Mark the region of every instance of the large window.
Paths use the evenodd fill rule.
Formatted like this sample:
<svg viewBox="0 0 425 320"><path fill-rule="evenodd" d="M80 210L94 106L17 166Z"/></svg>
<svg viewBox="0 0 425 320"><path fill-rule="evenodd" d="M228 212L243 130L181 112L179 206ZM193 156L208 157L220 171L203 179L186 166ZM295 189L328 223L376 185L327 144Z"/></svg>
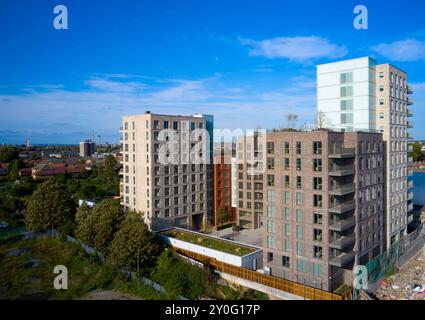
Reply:
<svg viewBox="0 0 425 320"><path fill-rule="evenodd" d="M286 256L282 256L282 265L283 267L290 268L290 257Z"/></svg>
<svg viewBox="0 0 425 320"><path fill-rule="evenodd" d="M341 124L352 124L353 122L353 114L351 113L342 113L341 116Z"/></svg>
<svg viewBox="0 0 425 320"><path fill-rule="evenodd" d="M297 271L300 273L306 273L308 272L307 267L307 262L303 260L299 259L297 259Z"/></svg>
<svg viewBox="0 0 425 320"><path fill-rule="evenodd" d="M322 142L320 141L314 141L313 144L313 154L316 155L321 155L322 153Z"/></svg>
<svg viewBox="0 0 425 320"><path fill-rule="evenodd" d="M340 76L340 83L352 83L353 81L353 73L351 72L347 72L345 73L341 73Z"/></svg>
<svg viewBox="0 0 425 320"><path fill-rule="evenodd" d="M351 86L345 86L340 88L340 96L343 97L349 97L353 96L353 87Z"/></svg>

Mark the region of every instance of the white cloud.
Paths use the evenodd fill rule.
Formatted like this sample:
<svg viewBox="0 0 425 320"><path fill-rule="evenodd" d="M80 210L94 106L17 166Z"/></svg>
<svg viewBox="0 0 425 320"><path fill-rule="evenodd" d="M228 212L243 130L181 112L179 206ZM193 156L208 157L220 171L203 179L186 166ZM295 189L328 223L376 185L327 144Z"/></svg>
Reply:
<svg viewBox="0 0 425 320"><path fill-rule="evenodd" d="M393 61L397 61L406 62L412 61L425 60L425 42L414 39L408 39L389 43L383 43L378 45L371 48L372 50L389 59Z"/></svg>
<svg viewBox="0 0 425 320"><path fill-rule="evenodd" d="M143 83L135 81L127 82L123 82L115 81L104 79L91 79L84 82L90 87L96 89L103 91L116 92L132 92L139 91L144 89L148 86Z"/></svg>
<svg viewBox="0 0 425 320"><path fill-rule="evenodd" d="M250 47L250 54L254 56L261 56L272 59L275 58L284 58L292 61L303 62L323 58L341 58L347 54L347 50L344 46L340 46L332 43L328 40L317 36L312 36L308 37L279 37L258 41L247 39L240 39L241 44Z"/></svg>
<svg viewBox="0 0 425 320"><path fill-rule="evenodd" d="M155 113L178 114L190 114L199 113L214 114L216 128L247 128L283 126L286 122L285 115L289 113L296 113L300 116L299 124L313 120L315 109L315 92L307 78L295 78L288 86L265 90L258 88L256 82L250 84L243 81L243 87L236 82L216 76L208 78L191 80L181 79L168 79L149 86L143 91L132 90L136 85L132 85L107 82L88 82L92 85L81 91L63 89L33 91L19 94L0 94L0 108L4 113L4 117L0 117L0 143L7 139L16 141L18 137L25 137L35 143L55 142L76 143L80 139L89 137L93 129L102 136L102 140L117 141L119 136L118 129L123 115L144 113L147 109ZM12 123L9 119L16 119Z"/></svg>

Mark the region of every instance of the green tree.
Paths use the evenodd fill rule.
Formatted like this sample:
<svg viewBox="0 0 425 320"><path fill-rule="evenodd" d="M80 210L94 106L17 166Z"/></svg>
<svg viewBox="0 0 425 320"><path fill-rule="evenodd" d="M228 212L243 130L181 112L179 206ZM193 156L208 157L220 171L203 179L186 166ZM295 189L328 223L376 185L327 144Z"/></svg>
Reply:
<svg viewBox="0 0 425 320"><path fill-rule="evenodd" d="M8 179L9 181L14 182L18 180L19 178L19 174L20 164L19 160L12 160L9 164L9 168Z"/></svg>
<svg viewBox="0 0 425 320"><path fill-rule="evenodd" d="M412 152L410 152L409 156L413 158L413 161L417 162L418 161L423 161L425 158L425 152L424 152L421 150L422 146L421 144L416 142L416 143L413 144L413 148Z"/></svg>
<svg viewBox="0 0 425 320"><path fill-rule="evenodd" d="M7 162L7 163L11 161L19 158L19 153L16 147L6 146L4 147L0 147L0 162Z"/></svg>
<svg viewBox="0 0 425 320"><path fill-rule="evenodd" d="M107 254L109 250L109 247L114 238L116 233L119 229L121 223L124 217L124 214L121 208L119 201L111 199L106 199L96 204L93 208L93 215L96 220L94 225L95 233L93 241L93 246L102 253Z"/></svg>
<svg viewBox="0 0 425 320"><path fill-rule="evenodd" d="M47 230L51 228L58 228L70 221L74 220L76 204L65 186L54 182L54 181L50 179L38 186L38 187L29 200L28 205L25 211L25 222L27 229L32 231L41 230Z"/></svg>
<svg viewBox="0 0 425 320"><path fill-rule="evenodd" d="M185 261L179 257L171 250L164 250L162 254L159 256L156 269L152 274L152 279L163 285L169 297L173 299L177 298L179 296L183 296L192 299L196 299L204 293L208 280L208 272L201 268Z"/></svg>
<svg viewBox="0 0 425 320"><path fill-rule="evenodd" d="M95 231L95 225L96 221L95 217L92 213L92 209L85 203L77 209L76 217L75 219L76 223L76 227L75 234L78 239L87 244L93 245L94 241Z"/></svg>
<svg viewBox="0 0 425 320"><path fill-rule="evenodd" d="M114 239L111 245L111 250L108 258L112 263L120 268L125 268L131 271L147 271L155 265L157 258L164 248L161 242L153 233L149 231L140 214L133 212L128 213Z"/></svg>
<svg viewBox="0 0 425 320"><path fill-rule="evenodd" d="M111 199L105 199L96 204L92 209L86 205L81 206L77 211L76 218L76 235L78 239L92 246L104 254L108 254L110 245L116 234L124 217L119 201Z"/></svg>

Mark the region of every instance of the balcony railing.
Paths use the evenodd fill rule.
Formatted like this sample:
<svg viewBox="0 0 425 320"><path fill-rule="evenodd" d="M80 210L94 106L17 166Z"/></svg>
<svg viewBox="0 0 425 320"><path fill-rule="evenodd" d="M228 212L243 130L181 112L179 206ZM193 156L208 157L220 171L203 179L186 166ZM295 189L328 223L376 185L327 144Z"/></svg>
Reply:
<svg viewBox="0 0 425 320"><path fill-rule="evenodd" d="M413 203L412 203L408 205L407 211L409 212L413 211L414 207Z"/></svg>
<svg viewBox="0 0 425 320"><path fill-rule="evenodd" d="M413 139L413 135L409 133L407 133L406 136L407 139Z"/></svg>
<svg viewBox="0 0 425 320"><path fill-rule="evenodd" d="M340 196L348 194L355 192L355 189L353 184L343 184L345 185L336 186L332 187L329 191L329 194L334 195Z"/></svg>
<svg viewBox="0 0 425 320"><path fill-rule="evenodd" d="M348 236L343 236L337 239L331 241L329 245L330 247L341 250L355 243L355 236L356 235L352 234Z"/></svg>
<svg viewBox="0 0 425 320"><path fill-rule="evenodd" d="M408 176L413 176L413 172L414 173L413 169L410 169L409 167L408 172Z"/></svg>
<svg viewBox="0 0 425 320"><path fill-rule="evenodd" d="M411 85L407 85L407 94L413 94L414 91L412 86Z"/></svg>
<svg viewBox="0 0 425 320"><path fill-rule="evenodd" d="M413 151L413 147L414 146L410 145L408 147L408 152L412 152Z"/></svg>
<svg viewBox="0 0 425 320"><path fill-rule="evenodd" d="M352 210L355 208L355 204L353 200L345 202L344 202L337 204L331 204L329 208L329 212L338 213L344 213L348 211Z"/></svg>
<svg viewBox="0 0 425 320"><path fill-rule="evenodd" d="M407 110L407 115L408 117L412 117L413 115L413 111L410 109Z"/></svg>
<svg viewBox="0 0 425 320"><path fill-rule="evenodd" d="M413 181L411 180L409 180L407 184L407 186L409 189L414 187Z"/></svg>
<svg viewBox="0 0 425 320"><path fill-rule="evenodd" d="M335 150L331 150L329 156L329 158L351 158L355 157L355 149L353 148L336 148Z"/></svg>
<svg viewBox="0 0 425 320"><path fill-rule="evenodd" d="M413 105L413 100L409 98L407 98L407 105Z"/></svg>
<svg viewBox="0 0 425 320"><path fill-rule="evenodd" d="M413 126L411 122L412 121L407 121L407 123L406 123L408 128L413 128Z"/></svg>
<svg viewBox="0 0 425 320"><path fill-rule="evenodd" d="M409 200L413 200L413 192L408 192L407 200L408 199Z"/></svg>
<svg viewBox="0 0 425 320"><path fill-rule="evenodd" d="M354 216L347 219L343 219L339 221L330 221L329 228L329 229L340 232L344 231L355 226L355 220Z"/></svg>
<svg viewBox="0 0 425 320"><path fill-rule="evenodd" d="M329 262L329 264L334 265L332 266L342 267L349 263L349 262L353 261L355 257L355 253L353 252L349 252L347 253L343 253L339 255L332 258L331 259Z"/></svg>
<svg viewBox="0 0 425 320"><path fill-rule="evenodd" d="M354 174L354 166L347 165L345 166L339 166L334 164L330 166L329 175L332 176L343 176L350 175Z"/></svg>

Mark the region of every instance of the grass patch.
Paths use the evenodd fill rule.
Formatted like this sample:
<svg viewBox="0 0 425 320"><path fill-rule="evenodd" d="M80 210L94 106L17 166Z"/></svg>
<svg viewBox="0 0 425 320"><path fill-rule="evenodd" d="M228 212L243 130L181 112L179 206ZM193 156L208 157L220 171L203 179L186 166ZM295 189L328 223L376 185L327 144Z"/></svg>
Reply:
<svg viewBox="0 0 425 320"><path fill-rule="evenodd" d="M239 256L243 256L252 253L256 251L255 249L245 246L227 241L221 240L206 236L201 235L196 233L189 232L182 230L173 229L162 232L161 234L166 236L180 240L220 251Z"/></svg>
<svg viewBox="0 0 425 320"><path fill-rule="evenodd" d="M118 271L108 264L102 264L97 257L89 255L83 251L79 245L73 243L65 242L58 238L39 238L35 239L24 240L9 244L0 246L0 299L74 299L83 297L87 293L94 290L115 290L139 296L144 299L164 298L152 289L134 280L127 279ZM56 290L53 285L54 278L58 275L53 272L55 265L63 265L67 267L68 273L68 290Z"/></svg>

